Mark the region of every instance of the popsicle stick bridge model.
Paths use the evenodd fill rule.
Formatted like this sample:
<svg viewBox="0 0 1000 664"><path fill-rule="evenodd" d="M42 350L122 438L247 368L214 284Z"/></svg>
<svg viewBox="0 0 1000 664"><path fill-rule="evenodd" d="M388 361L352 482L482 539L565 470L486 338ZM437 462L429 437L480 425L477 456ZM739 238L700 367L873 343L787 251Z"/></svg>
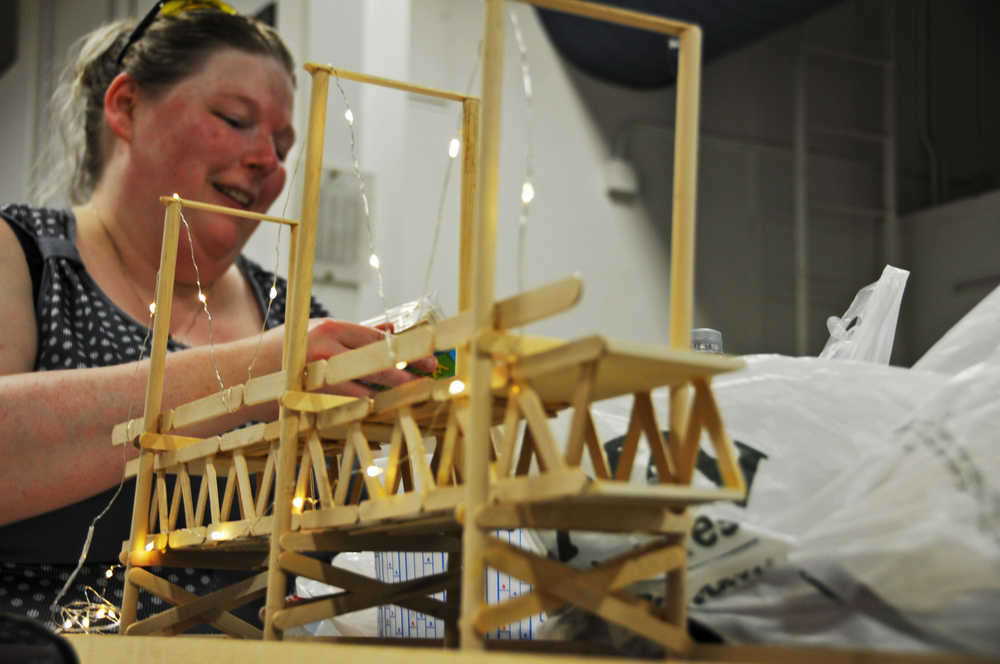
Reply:
<svg viewBox="0 0 1000 664"><path fill-rule="evenodd" d="M144 416L116 426L112 442L139 446L141 455L128 466L137 481L131 533L121 555L127 567L120 631L129 635L180 633L205 622L235 637L277 639L294 626L382 604L394 604L444 620L446 645L481 650L486 632L530 615L572 604L623 625L679 654L690 650L685 611L685 537L692 524L691 505L744 497L744 482L711 388L712 376L742 367L740 359L691 351L693 252L701 33L694 25L576 0L536 0L530 4L671 35L679 41L671 258L670 340L667 348L619 342L595 335L567 341L524 336L512 330L571 308L582 295L580 279L568 278L500 301L493 298L504 2L486 0L482 99L307 63L311 86L302 216L296 220L225 209L232 215L290 226L289 287L282 369L171 409L162 408L166 352L181 210L207 204L164 196L166 212ZM463 119L459 314L451 318L414 327L384 341L307 364L306 347L328 90L332 76L439 98L461 105ZM582 571L499 541L491 531L519 527L654 535L651 543ZM381 582L325 562L341 551L447 551L446 572L392 584ZM448 349L458 349L457 376L443 379L422 378L363 399L326 394L323 389ZM590 407L598 401L633 394L633 405L621 457L613 471L596 433ZM200 598L150 571L153 566L245 569L255 572L240 582ZM241 408L274 403L277 419L200 438L181 433L194 424L202 429ZM489 566L531 583L534 591L495 605L484 602L484 576ZM702 439L712 446L724 486L710 489L691 486ZM285 588L291 574L323 581L341 590L326 597L287 601ZM666 574L666 604L661 607L628 592L630 583ZM637 450L647 444L660 477L657 484L629 483ZM649 393L660 387L670 388L669 441L663 438ZM266 596L263 632L231 614L232 608ZM135 619L140 592L163 598L170 608L141 620ZM568 408L569 428L557 437L550 420ZM375 459L387 449L383 473Z"/></svg>

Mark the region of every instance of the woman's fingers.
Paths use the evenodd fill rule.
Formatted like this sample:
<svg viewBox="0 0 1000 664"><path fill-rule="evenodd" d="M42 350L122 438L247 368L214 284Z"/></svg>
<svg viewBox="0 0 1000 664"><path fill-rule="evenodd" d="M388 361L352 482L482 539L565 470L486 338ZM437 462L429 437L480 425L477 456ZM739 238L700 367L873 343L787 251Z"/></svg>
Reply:
<svg viewBox="0 0 1000 664"><path fill-rule="evenodd" d="M361 379L365 382L386 387L394 387L418 378L413 374L405 371L392 368L377 372Z"/></svg>
<svg viewBox="0 0 1000 664"><path fill-rule="evenodd" d="M310 341L317 340L335 340L343 346L350 349L360 347L385 338L385 334L380 330L352 323L326 318L328 319L314 319L310 321L309 335Z"/></svg>
<svg viewBox="0 0 1000 664"><path fill-rule="evenodd" d="M325 359L348 350L361 347L384 338L382 333L374 329L331 319L313 319L309 323L307 358L309 362Z"/></svg>
<svg viewBox="0 0 1000 664"><path fill-rule="evenodd" d="M331 319L315 319L310 322L308 360L326 359L343 352L378 342L383 342L386 338L385 333L378 329ZM415 378L413 374L393 368L388 368L362 379L369 383L391 387L399 385ZM432 374L437 368L436 357L430 356L409 362L409 366L424 374Z"/></svg>
<svg viewBox="0 0 1000 664"><path fill-rule="evenodd" d="M437 358L433 356L429 356L409 363L410 366L423 373L432 374L437 370L438 364Z"/></svg>

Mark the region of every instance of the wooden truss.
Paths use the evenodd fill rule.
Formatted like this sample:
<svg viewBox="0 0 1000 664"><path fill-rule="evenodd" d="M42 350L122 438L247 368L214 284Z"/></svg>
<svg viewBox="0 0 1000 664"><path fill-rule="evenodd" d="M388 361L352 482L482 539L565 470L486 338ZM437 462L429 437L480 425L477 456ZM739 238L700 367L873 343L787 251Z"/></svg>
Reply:
<svg viewBox="0 0 1000 664"><path fill-rule="evenodd" d="M581 282L573 277L496 302L492 296L503 0L487 0L482 111L476 98L309 64L312 86L302 220L290 220L226 209L229 214L290 225L292 232L284 369L170 410L161 409L166 348L181 208L207 205L167 196L151 363L144 417L116 426L112 442L140 446L140 456L128 469L138 479L131 535L121 554L128 567L121 628L126 634L175 634L205 622L234 637L279 639L292 626L391 602L445 620L447 644L481 649L486 632L526 616L572 604L621 624L675 652L687 652L684 539L692 523L688 507L709 501L743 498L743 479L709 384L714 375L742 367L741 360L690 351L693 235L700 36L697 27L575 0L539 0L534 4L675 35L680 43L671 279L671 344L666 349L588 336L568 342L519 335L510 331L573 307L581 295ZM463 107L463 155L460 314L437 323L419 326L380 342L307 365L305 353L328 88L331 75L455 101ZM645 533L655 536L651 544L580 571L498 541L489 531L516 527ZM393 584L376 581L319 560L314 554L365 551L447 551L449 568L443 573ZM421 379L365 399L326 395L324 388L453 348L460 354L457 379ZM613 472L594 428L591 406L604 399L632 394L633 405L621 457ZM148 571L155 565L255 570L255 576L200 598ZM185 437L180 431L267 401L280 406L279 419L204 438ZM488 565L530 582L535 591L494 606L484 603L483 578ZM723 488L693 488L692 477L703 433L714 448ZM286 601L288 574L324 581L340 590L323 598ZM667 603L661 608L628 592L629 584L666 573ZM659 475L658 484L640 485L628 482L640 444L648 445ZM649 393L660 386L671 389L669 444L663 437ZM232 608L267 595L263 632L230 614ZM171 608L142 621L135 620L139 590L164 598ZM553 414L571 409L569 433L561 440L550 427ZM373 457L386 446L384 472ZM446 590L447 602L432 596Z"/></svg>

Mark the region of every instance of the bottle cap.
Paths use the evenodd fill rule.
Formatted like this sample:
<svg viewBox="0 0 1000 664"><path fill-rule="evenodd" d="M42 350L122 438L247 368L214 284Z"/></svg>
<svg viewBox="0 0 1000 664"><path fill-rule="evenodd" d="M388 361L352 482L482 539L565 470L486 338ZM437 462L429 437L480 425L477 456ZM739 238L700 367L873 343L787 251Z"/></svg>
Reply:
<svg viewBox="0 0 1000 664"><path fill-rule="evenodd" d="M720 354L724 353L722 335L720 331L710 328L694 328L691 333L691 346L693 350Z"/></svg>

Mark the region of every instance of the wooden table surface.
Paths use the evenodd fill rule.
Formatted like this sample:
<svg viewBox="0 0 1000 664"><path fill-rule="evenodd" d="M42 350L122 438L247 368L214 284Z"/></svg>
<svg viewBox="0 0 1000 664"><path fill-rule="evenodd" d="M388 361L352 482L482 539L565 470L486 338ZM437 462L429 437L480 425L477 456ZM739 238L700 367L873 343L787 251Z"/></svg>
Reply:
<svg viewBox="0 0 1000 664"><path fill-rule="evenodd" d="M481 662L485 664L510 663L513 657L520 664L560 664L583 661L634 664L637 659L519 652L467 652L424 647L382 646L298 641L274 642L244 641L213 637L122 637L107 635L66 635L76 650L82 664L193 664L199 662L218 664L274 664L282 662L315 662L328 661L355 662L373 660L381 664L452 664L460 662ZM688 661L707 662L740 662L848 664L946 664L971 664L990 660L954 655L911 655L864 651L843 651L814 648L782 648L771 646L697 646Z"/></svg>

